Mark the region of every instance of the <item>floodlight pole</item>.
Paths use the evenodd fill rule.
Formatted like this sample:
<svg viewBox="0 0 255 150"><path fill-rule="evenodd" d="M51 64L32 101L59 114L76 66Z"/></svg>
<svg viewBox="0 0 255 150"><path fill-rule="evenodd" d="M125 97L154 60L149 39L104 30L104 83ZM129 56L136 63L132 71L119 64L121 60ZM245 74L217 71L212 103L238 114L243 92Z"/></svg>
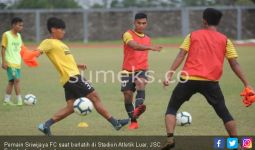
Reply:
<svg viewBox="0 0 255 150"><path fill-rule="evenodd" d="M189 32L189 30L190 26L189 28L190 24L189 13L189 9L187 7L183 7L181 10L181 17L182 31L182 36L185 37Z"/></svg>
<svg viewBox="0 0 255 150"><path fill-rule="evenodd" d="M241 40L242 38L242 11L241 7L237 7L237 40Z"/></svg>
<svg viewBox="0 0 255 150"><path fill-rule="evenodd" d="M83 26L84 30L83 37L83 41L84 43L88 43L88 35L89 37L88 33L89 35L88 28L88 11L85 11L84 9L83 16Z"/></svg>
<svg viewBox="0 0 255 150"><path fill-rule="evenodd" d="M39 43L41 39L40 34L40 14L39 10L36 10L35 13L35 27L36 39L36 43Z"/></svg>

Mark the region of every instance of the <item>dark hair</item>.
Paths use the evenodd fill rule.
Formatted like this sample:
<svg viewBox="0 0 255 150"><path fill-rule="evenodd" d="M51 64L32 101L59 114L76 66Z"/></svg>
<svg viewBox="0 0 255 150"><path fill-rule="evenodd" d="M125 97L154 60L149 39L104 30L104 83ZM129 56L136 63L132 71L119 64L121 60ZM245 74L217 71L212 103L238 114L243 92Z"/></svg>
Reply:
<svg viewBox="0 0 255 150"><path fill-rule="evenodd" d="M145 19L143 18L147 19L147 15L144 13L137 13L135 16L135 20L138 19Z"/></svg>
<svg viewBox="0 0 255 150"><path fill-rule="evenodd" d="M213 25L217 26L219 23L223 14L222 13L222 12L216 9L212 8L206 8L203 13L203 18L206 22L207 20L208 25Z"/></svg>
<svg viewBox="0 0 255 150"><path fill-rule="evenodd" d="M47 27L49 32L51 33L51 28L65 29L65 22L61 19L54 17L52 17L48 19L47 22Z"/></svg>
<svg viewBox="0 0 255 150"><path fill-rule="evenodd" d="M13 25L20 22L24 22L23 21L22 19L18 17L14 17L11 21L11 25Z"/></svg>

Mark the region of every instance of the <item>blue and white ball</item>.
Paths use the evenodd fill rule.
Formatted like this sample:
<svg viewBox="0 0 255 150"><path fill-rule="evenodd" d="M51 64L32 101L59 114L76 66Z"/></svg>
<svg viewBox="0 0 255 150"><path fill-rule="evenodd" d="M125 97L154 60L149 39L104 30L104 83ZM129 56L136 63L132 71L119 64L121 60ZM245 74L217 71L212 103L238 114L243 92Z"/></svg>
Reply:
<svg viewBox="0 0 255 150"><path fill-rule="evenodd" d="M35 95L31 94L27 94L26 96L25 94L24 100L24 104L29 105L35 105L37 103L37 99Z"/></svg>
<svg viewBox="0 0 255 150"><path fill-rule="evenodd" d="M178 114L177 112L176 119L176 124L180 126L190 125L192 121L192 117L190 113L186 112L179 112Z"/></svg>
<svg viewBox="0 0 255 150"><path fill-rule="evenodd" d="M93 103L87 98L84 97L76 99L73 105L74 111L76 113L80 115L84 116L92 112L93 108L94 108Z"/></svg>

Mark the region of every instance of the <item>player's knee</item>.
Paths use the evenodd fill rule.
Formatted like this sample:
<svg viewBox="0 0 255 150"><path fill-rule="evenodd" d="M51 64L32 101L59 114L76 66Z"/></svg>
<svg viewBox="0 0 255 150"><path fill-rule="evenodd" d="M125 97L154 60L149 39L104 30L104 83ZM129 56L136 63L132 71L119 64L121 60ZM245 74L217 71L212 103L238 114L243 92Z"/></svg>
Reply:
<svg viewBox="0 0 255 150"><path fill-rule="evenodd" d="M74 100L71 99L66 101L66 106L68 109L73 108L73 106Z"/></svg>
<svg viewBox="0 0 255 150"><path fill-rule="evenodd" d="M169 114L173 115L177 115L176 114L178 110L177 109L172 107L168 107L166 111L165 115L169 115Z"/></svg>
<svg viewBox="0 0 255 150"><path fill-rule="evenodd" d="M132 103L133 93L132 91L125 91L123 92L124 96L125 103Z"/></svg>
<svg viewBox="0 0 255 150"><path fill-rule="evenodd" d="M94 105L99 102L101 101L97 93L95 92L97 91L94 91L92 92L86 96L87 98L91 100Z"/></svg>
<svg viewBox="0 0 255 150"><path fill-rule="evenodd" d="M227 112L221 112L220 118L221 118L224 124L230 121L234 120L232 116L229 112L230 111L225 111Z"/></svg>
<svg viewBox="0 0 255 150"><path fill-rule="evenodd" d="M185 100L184 98L180 98L177 96L175 95L178 94L173 92L173 94L170 99L169 104L168 103L166 114L169 114L176 115L177 112L182 105L185 101Z"/></svg>
<svg viewBox="0 0 255 150"><path fill-rule="evenodd" d="M232 116L228 110L225 104L221 103L223 104L220 104L213 106L216 111L216 112L220 118L221 118L224 123L224 124L230 121L234 120Z"/></svg>
<svg viewBox="0 0 255 150"><path fill-rule="evenodd" d="M20 80L19 79L15 79L14 82L14 84L19 84L20 82Z"/></svg>
<svg viewBox="0 0 255 150"><path fill-rule="evenodd" d="M69 107L68 105L67 109L68 113L73 113L74 112L74 108L73 107Z"/></svg>
<svg viewBox="0 0 255 150"><path fill-rule="evenodd" d="M140 90L144 90L146 85L146 80L142 78L138 78L135 82L136 86L136 89Z"/></svg>
<svg viewBox="0 0 255 150"><path fill-rule="evenodd" d="M9 83L8 81L9 85L14 85L14 79L10 80L9 79Z"/></svg>
<svg viewBox="0 0 255 150"><path fill-rule="evenodd" d="M232 116L231 115L227 117L223 119L222 119L224 124L225 124L230 121L233 121L234 120Z"/></svg>

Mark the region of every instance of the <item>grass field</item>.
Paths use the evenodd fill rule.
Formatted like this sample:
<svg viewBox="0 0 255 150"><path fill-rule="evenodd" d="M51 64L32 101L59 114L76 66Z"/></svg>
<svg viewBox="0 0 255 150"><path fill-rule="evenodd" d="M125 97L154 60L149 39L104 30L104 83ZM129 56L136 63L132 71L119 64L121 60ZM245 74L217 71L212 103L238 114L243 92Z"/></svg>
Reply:
<svg viewBox="0 0 255 150"><path fill-rule="evenodd" d="M46 56L39 57L40 67L36 68L29 68L23 65L22 72L22 95L31 93L37 96L39 102L34 106L8 107L0 105L0 135L42 135L37 130L36 126L43 121L49 119L57 110L65 105L64 92L59 82L58 74ZM51 127L54 135L165 135L164 114L172 91L176 84L171 85L165 91L162 87L162 83L155 82L148 85L146 91L146 100L147 110L143 116L139 119L140 125L140 129L133 131L129 131L126 127L119 131L115 131L108 122L101 117L98 113L94 112L84 118L74 114ZM109 46L109 43L102 45L99 43L94 43L89 46L81 47L70 45L72 52L78 63L84 63L89 67L85 74L89 79L89 70L94 76L96 70L112 70L117 73L121 68L123 54L121 44L115 42L113 46ZM231 71L226 62L224 73L220 83L225 97L227 106L237 122L239 135L255 135L255 104L248 108L244 107L242 103L239 94L243 88L241 83ZM190 101L185 103L180 111L186 111L190 112L193 118L192 125L185 127L177 127L175 135L227 135L221 121L213 110L201 95L197 94L192 97ZM94 82L93 85L102 98L103 103L113 115L119 118L127 118L124 106L122 94L120 91L120 85L118 82L112 83L109 76L109 82L105 83L101 80L97 83ZM163 79L166 71L178 52L178 47L166 46L163 51L159 53L155 52L150 52L150 69L155 71L154 76L156 80ZM240 58L238 59L247 77L253 86L255 86L255 72L253 63L255 55L255 51L254 47L237 47ZM0 75L0 96L3 100L5 87L7 83L7 79L5 71L1 68ZM81 121L85 121L89 124L89 128L77 128L77 124ZM15 95L12 100L16 100Z"/></svg>

